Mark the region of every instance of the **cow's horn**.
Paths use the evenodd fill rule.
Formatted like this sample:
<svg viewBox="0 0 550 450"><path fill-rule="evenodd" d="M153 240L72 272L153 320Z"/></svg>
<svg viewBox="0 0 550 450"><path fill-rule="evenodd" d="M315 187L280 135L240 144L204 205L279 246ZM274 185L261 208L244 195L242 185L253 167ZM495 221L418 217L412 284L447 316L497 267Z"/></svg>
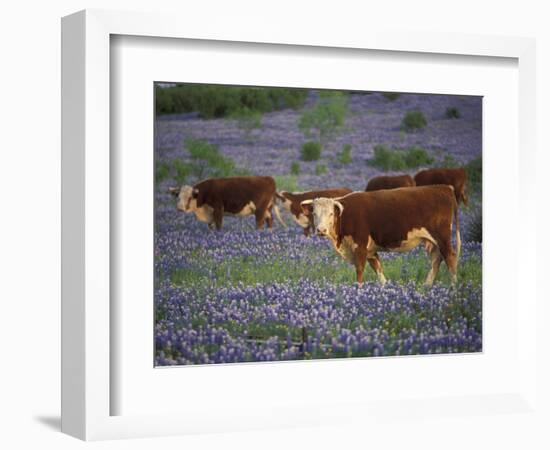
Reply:
<svg viewBox="0 0 550 450"><path fill-rule="evenodd" d="M336 201L334 202L335 204L338 208L340 212L340 216L342 215L344 208L344 207L340 202Z"/></svg>

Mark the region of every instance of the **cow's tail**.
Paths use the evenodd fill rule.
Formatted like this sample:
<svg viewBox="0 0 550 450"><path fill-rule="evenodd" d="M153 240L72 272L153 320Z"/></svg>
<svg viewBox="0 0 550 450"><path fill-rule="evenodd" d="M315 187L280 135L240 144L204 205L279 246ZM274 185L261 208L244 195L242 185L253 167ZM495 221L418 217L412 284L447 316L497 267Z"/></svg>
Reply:
<svg viewBox="0 0 550 450"><path fill-rule="evenodd" d="M456 236L456 255L457 261L458 261L461 251L461 240L460 229L460 225L459 210L458 203L455 199L454 210L455 220L455 224L456 230L455 228Z"/></svg>
<svg viewBox="0 0 550 450"><path fill-rule="evenodd" d="M285 228L287 228L287 226L286 224L281 217L279 208L277 204L277 199L275 196L273 199L273 209L275 213L275 215L280 224Z"/></svg>

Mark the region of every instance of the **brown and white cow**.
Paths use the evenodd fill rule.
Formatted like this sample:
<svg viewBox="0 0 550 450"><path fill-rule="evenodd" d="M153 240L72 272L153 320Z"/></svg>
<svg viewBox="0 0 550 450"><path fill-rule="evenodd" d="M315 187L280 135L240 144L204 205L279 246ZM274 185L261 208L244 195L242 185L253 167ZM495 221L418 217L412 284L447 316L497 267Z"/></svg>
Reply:
<svg viewBox="0 0 550 450"><path fill-rule="evenodd" d="M320 197L330 198L341 197L353 191L347 188L336 188L332 189L302 192L289 192L283 191L276 193L276 196L286 210L289 211L295 222L303 228L305 237L309 235L310 231L314 231L313 219L312 216L306 216L302 210L301 203L306 200L309 200Z"/></svg>
<svg viewBox="0 0 550 450"><path fill-rule="evenodd" d="M467 207L468 203L468 199L466 193L466 184L467 176L465 168L435 168L420 171L415 175L414 179L417 186L422 186L444 184L453 186L457 203L463 202Z"/></svg>
<svg viewBox="0 0 550 450"><path fill-rule="evenodd" d="M444 259L450 271L453 284L457 278L457 263L461 245L457 204L452 186L444 185L403 188L370 192L354 192L343 197L334 199L319 198L302 202L302 207L305 214L314 216L317 233L329 238L337 251L345 259L355 265L358 284L362 282L364 268L367 260L380 281L383 285L386 281L377 252L408 252L422 242L428 242L432 244L430 249L431 269L425 281L425 285L431 285L436 277L442 259ZM452 229L453 215L456 222L456 252L452 246Z"/></svg>
<svg viewBox="0 0 550 450"><path fill-rule="evenodd" d="M193 186L184 186L180 188L171 188L170 192L178 198L177 208L182 211L195 214L198 220L208 223L210 227L215 226L217 230L222 229L223 215L242 216L255 215L257 229L261 229L266 221L268 227L272 228L273 220L271 211L275 208L275 214L282 225L286 226L280 216L277 206L274 205L276 188L274 178L266 176L244 176L240 177L212 178L200 182Z"/></svg>
<svg viewBox="0 0 550 450"><path fill-rule="evenodd" d="M404 175L386 176L380 176L374 177L369 180L367 185L364 191L376 191L384 189L392 189L404 187L414 187L415 183L414 179L408 174L402 174Z"/></svg>

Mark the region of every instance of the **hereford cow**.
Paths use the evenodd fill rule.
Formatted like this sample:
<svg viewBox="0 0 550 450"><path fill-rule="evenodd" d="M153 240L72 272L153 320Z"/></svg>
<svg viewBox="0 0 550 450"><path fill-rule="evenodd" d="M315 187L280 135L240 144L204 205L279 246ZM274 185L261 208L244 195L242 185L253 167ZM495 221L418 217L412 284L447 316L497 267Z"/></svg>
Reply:
<svg viewBox="0 0 550 450"><path fill-rule="evenodd" d="M328 198L341 197L353 191L347 188L337 188L335 189L331 189L314 191L300 192L289 192L283 191L276 193L276 196L279 200L285 209L289 211L296 223L297 223L303 228L305 236L308 236L310 232L314 230L313 220L312 216L306 216L303 212L301 206L301 202L319 197L324 197Z"/></svg>
<svg viewBox="0 0 550 450"><path fill-rule="evenodd" d="M463 202L467 207L468 201L466 194L466 182L467 176L465 168L435 168L420 171L415 175L414 179L417 186L422 186L444 184L453 186L457 203Z"/></svg>
<svg viewBox="0 0 550 450"><path fill-rule="evenodd" d="M208 223L210 229L214 224L217 230L221 229L224 215L243 216L254 214L256 219L256 228L261 229L265 221L270 229L273 223L272 214L275 198L275 180L271 177L247 176L241 177L211 178L200 182L193 186L184 186L180 188L171 188L170 192L178 199L177 208L182 211L195 214L198 220ZM275 214L282 225L286 226L281 218L277 207L275 205Z"/></svg>
<svg viewBox="0 0 550 450"><path fill-rule="evenodd" d="M415 183L414 179L408 174L402 174L404 175L388 176L381 176L375 177L370 179L365 189L367 192L371 191L375 191L385 189L392 189L404 187L414 187Z"/></svg>
<svg viewBox="0 0 550 450"><path fill-rule="evenodd" d="M459 226L458 209L452 186L444 185L404 188L369 192L355 192L337 199L319 198L302 202L302 207L305 214L314 216L318 234L328 237L342 257L355 265L358 284L362 282L364 268L367 260L383 285L386 281L377 252L407 252L422 242L431 242L431 269L425 281L426 286L432 284L438 272L441 260L445 260L451 274L453 285L456 281L457 263L461 245ZM453 249L451 241L453 216L456 222L456 253Z"/></svg>

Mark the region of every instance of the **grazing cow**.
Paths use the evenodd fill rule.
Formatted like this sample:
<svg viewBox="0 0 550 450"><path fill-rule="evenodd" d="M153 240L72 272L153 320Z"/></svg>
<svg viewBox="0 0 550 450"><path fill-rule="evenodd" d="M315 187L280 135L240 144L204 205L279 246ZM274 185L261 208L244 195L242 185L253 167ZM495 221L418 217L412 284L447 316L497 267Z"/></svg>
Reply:
<svg viewBox="0 0 550 450"><path fill-rule="evenodd" d="M368 181L365 191L375 191L385 189L392 189L404 187L414 187L415 183L414 179L408 174L402 174L404 175L388 176L380 176L372 178Z"/></svg>
<svg viewBox="0 0 550 450"><path fill-rule="evenodd" d="M468 199L466 195L466 182L467 176L465 168L435 168L420 171L415 175L414 179L417 186L422 186L444 184L453 186L457 203L463 202L467 207L468 203Z"/></svg>
<svg viewBox="0 0 550 450"><path fill-rule="evenodd" d="M303 228L305 236L309 236L310 230L314 232L313 218L304 214L301 207L301 202L319 197L331 198L340 197L352 192L349 188L337 188L335 189L331 189L314 191L300 192L289 192L283 191L276 193L276 196L282 204L284 208L289 211L296 223L297 223Z"/></svg>
<svg viewBox="0 0 550 450"><path fill-rule="evenodd" d="M357 283L362 283L364 267L367 260L383 285L386 281L377 252L407 252L422 242L430 242L431 269L425 281L425 285L431 285L436 277L442 258L447 263L454 284L457 278L457 262L461 247L458 212L458 208L452 186L438 185L366 192L354 192L343 197L334 199L319 198L302 202L302 207L305 214L314 216L317 233L330 239L338 253L356 267ZM453 214L456 222L456 253L451 244Z"/></svg>
<svg viewBox="0 0 550 450"><path fill-rule="evenodd" d="M193 186L184 186L180 188L171 188L170 192L178 199L177 208L182 211L195 214L198 220L208 223L211 229L214 224L217 230L222 229L223 215L244 216L254 214L256 219L256 228L261 229L266 221L268 227L272 228L273 221L272 210L275 205L275 214L282 225L286 226L281 218L277 207L274 203L276 186L273 178L265 176L244 176L242 177L212 178L200 182Z"/></svg>

